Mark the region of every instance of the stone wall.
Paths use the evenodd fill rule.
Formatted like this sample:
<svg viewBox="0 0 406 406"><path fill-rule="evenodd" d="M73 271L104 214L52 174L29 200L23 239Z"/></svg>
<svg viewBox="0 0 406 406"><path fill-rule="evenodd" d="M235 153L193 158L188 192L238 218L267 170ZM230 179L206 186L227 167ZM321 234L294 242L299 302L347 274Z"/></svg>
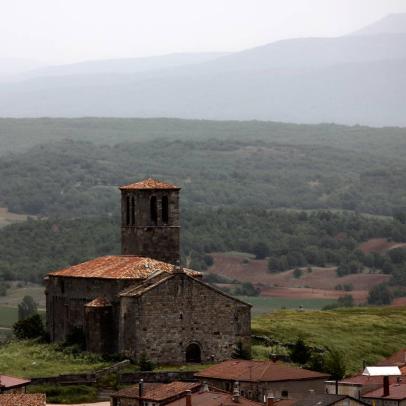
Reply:
<svg viewBox="0 0 406 406"><path fill-rule="evenodd" d="M120 329L119 350L131 358L138 358L143 352L151 361L163 363L185 363L188 346L195 344L200 348L202 363L210 360L221 361L230 358L236 344L240 341L246 350L250 351L250 306L227 295L183 273L178 273L137 297L121 297Z"/></svg>
<svg viewBox="0 0 406 406"><path fill-rule="evenodd" d="M117 344L119 312L119 300L118 296L119 292L137 282L133 280L126 280L89 278L79 278L50 276L46 282L46 307L47 331L49 332L51 341L64 341L69 333L75 328L84 328L85 324L85 304L98 297L104 297L112 303L113 325L112 330L114 334L112 348L117 353Z"/></svg>

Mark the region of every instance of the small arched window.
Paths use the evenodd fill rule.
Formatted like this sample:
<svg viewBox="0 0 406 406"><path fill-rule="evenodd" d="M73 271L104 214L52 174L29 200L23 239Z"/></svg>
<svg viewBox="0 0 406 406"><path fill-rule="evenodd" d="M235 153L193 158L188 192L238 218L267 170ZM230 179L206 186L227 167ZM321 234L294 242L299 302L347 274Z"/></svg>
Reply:
<svg viewBox="0 0 406 406"><path fill-rule="evenodd" d="M162 199L162 219L163 223L167 224L169 219L169 207L168 198L167 196L163 196Z"/></svg>
<svg viewBox="0 0 406 406"><path fill-rule="evenodd" d="M130 225L131 220L130 217L131 208L130 207L130 196L127 195L126 198L126 215L125 222L127 226Z"/></svg>
<svg viewBox="0 0 406 406"><path fill-rule="evenodd" d="M150 200L150 217L151 221L153 224L157 224L157 213L158 215L157 207L157 200L156 196L152 196Z"/></svg>

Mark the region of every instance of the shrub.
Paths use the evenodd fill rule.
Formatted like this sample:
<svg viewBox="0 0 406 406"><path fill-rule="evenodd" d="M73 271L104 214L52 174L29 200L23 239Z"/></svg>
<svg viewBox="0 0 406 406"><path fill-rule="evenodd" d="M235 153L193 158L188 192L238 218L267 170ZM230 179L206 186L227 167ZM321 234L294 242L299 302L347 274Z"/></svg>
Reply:
<svg viewBox="0 0 406 406"><path fill-rule="evenodd" d="M37 314L27 319L20 320L14 324L13 329L15 336L19 339L31 339L41 337L42 339L45 335L45 330L40 315Z"/></svg>
<svg viewBox="0 0 406 406"><path fill-rule="evenodd" d="M47 398L47 402L58 403L63 403L67 404L71 403L92 402L97 401L97 389L94 387L83 385L60 385L44 384L42 385L29 385L28 390L29 393L45 393Z"/></svg>
<svg viewBox="0 0 406 406"><path fill-rule="evenodd" d="M369 290L368 299L368 304L377 305L386 305L391 304L393 299L393 295L385 284L379 284L381 285L377 285Z"/></svg>
<svg viewBox="0 0 406 406"><path fill-rule="evenodd" d="M309 360L311 355L311 352L309 348L301 337L299 337L294 345L291 350L290 354L291 360L295 363L302 365L306 364Z"/></svg>
<svg viewBox="0 0 406 406"><path fill-rule="evenodd" d="M145 352L143 352L140 357L138 364L139 364L140 371L150 371L154 370L155 366L153 362L147 358L147 356Z"/></svg>

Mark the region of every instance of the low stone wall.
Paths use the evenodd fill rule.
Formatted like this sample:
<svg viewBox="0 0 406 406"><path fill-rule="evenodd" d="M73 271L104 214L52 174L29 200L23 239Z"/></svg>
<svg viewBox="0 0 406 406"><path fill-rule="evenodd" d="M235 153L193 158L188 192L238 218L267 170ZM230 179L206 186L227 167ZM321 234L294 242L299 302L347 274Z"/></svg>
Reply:
<svg viewBox="0 0 406 406"><path fill-rule="evenodd" d="M171 372L147 372L125 373L120 373L120 383L125 384L138 383L142 378L146 382L152 383L156 382L163 383L168 383L174 381L198 381L194 377L195 371L191 371L187 372L183 371L175 371Z"/></svg>
<svg viewBox="0 0 406 406"><path fill-rule="evenodd" d="M142 379L146 382L155 383L153 382L166 383L176 380L183 381L197 381L194 377L195 371L165 371L161 372L137 372L131 373L119 372L119 382L122 384L133 384L137 383ZM90 373L86 374L69 374L50 377L31 378L31 384L35 385L40 384L50 384L73 385L85 384L88 385L96 384L96 373ZM100 376L99 372L97 375Z"/></svg>

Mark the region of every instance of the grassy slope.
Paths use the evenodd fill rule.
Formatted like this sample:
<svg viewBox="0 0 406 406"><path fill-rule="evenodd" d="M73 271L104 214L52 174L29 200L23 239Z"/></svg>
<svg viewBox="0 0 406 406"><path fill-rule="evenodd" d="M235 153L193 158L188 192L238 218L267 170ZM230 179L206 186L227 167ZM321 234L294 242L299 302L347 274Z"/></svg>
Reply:
<svg viewBox="0 0 406 406"><path fill-rule="evenodd" d="M298 336L302 336L306 342L319 346L330 347L340 350L345 356L349 374L358 371L362 368L362 361L365 360L370 364L406 346L406 308L388 307L376 308L362 308L342 309L334 311L309 311L301 312L289 310L281 310L268 315L259 316L254 319L252 325L254 334L271 336L283 342L293 342Z"/></svg>
<svg viewBox="0 0 406 406"><path fill-rule="evenodd" d="M108 366L108 364L101 362L96 358L84 356L75 356L58 351L56 351L56 345L38 344L30 342L12 342L7 344L0 346L0 373L5 374L27 377L39 377L52 376L60 374L89 372L95 370Z"/></svg>
<svg viewBox="0 0 406 406"><path fill-rule="evenodd" d="M258 314L268 313L275 310L284 309L297 309L301 306L305 309L320 309L326 305L331 304L336 302L335 300L323 299L301 299L278 297L267 298L263 297L255 297L239 296L240 299L249 303L253 305L252 312L254 316Z"/></svg>

